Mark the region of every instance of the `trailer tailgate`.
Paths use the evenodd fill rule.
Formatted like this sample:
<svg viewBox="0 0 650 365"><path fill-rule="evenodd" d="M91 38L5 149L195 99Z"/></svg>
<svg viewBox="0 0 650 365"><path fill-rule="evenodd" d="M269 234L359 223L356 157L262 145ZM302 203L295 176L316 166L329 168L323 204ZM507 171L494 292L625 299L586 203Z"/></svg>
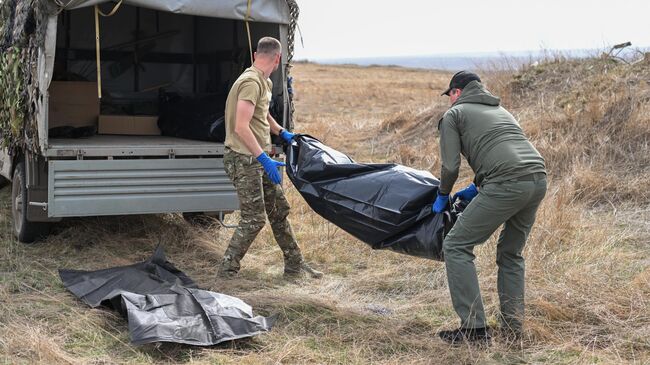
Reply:
<svg viewBox="0 0 650 365"><path fill-rule="evenodd" d="M94 216L178 212L203 212L230 211L238 209L238 198L233 185L225 172L221 158L204 158L202 159L145 159L123 160L50 160L48 167L48 217Z"/></svg>

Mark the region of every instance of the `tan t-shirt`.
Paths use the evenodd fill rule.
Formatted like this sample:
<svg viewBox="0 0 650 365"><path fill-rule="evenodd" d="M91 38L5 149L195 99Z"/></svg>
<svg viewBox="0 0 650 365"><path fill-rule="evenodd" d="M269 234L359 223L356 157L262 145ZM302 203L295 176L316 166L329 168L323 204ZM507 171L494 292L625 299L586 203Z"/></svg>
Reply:
<svg viewBox="0 0 650 365"><path fill-rule="evenodd" d="M228 95L225 110L225 116L226 136L225 145L234 151L242 154L253 155L234 132L235 128L237 103L240 100L246 100L252 102L255 106L254 113L250 123L250 128L259 144L264 151L270 152L271 146L270 125L267 119L269 111L269 104L271 99L272 81L264 76L262 71L253 66L244 71L234 83Z"/></svg>

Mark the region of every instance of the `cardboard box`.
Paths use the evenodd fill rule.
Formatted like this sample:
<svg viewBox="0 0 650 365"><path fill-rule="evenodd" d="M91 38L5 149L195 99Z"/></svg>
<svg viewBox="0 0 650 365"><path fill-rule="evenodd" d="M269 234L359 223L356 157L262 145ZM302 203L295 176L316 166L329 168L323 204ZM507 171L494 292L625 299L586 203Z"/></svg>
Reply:
<svg viewBox="0 0 650 365"><path fill-rule="evenodd" d="M157 124L158 116L140 116L118 115L100 115L99 119L98 134L105 134L136 135L160 135L161 132Z"/></svg>
<svg viewBox="0 0 650 365"><path fill-rule="evenodd" d="M97 93L97 82L54 81L50 83L49 94L48 128L66 126L77 127L96 126L100 110L100 105Z"/></svg>

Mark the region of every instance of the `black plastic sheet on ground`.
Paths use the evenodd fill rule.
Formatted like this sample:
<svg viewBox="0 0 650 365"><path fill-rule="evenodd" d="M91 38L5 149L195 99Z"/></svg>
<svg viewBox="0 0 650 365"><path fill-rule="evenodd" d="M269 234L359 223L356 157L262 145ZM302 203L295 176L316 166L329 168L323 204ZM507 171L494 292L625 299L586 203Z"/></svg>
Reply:
<svg viewBox="0 0 650 365"><path fill-rule="evenodd" d="M158 247L151 258L138 264L95 271L59 270L59 274L66 288L91 307L105 305L118 311L127 318L131 341L135 344L142 344L154 342L172 342L205 346L236 339L253 336L270 330L275 319L258 316L254 317L250 306L237 298L209 291L198 289L196 285L190 278L167 261L162 248Z"/></svg>
<svg viewBox="0 0 650 365"><path fill-rule="evenodd" d="M346 155L323 144L315 138L305 135L298 135L287 148L287 175L312 209L321 216L375 249L387 249L414 256L443 261L442 245L444 237L450 230L457 217L458 205L450 212L435 215L431 210L431 205L437 194L439 181L428 172L418 170L395 164L371 164L357 163Z"/></svg>

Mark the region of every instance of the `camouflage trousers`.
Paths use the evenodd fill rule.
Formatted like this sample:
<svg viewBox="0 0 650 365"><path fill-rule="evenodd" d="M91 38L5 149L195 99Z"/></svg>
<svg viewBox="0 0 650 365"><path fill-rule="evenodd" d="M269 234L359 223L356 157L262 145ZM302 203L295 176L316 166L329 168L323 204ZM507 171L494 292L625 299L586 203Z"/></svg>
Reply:
<svg viewBox="0 0 650 365"><path fill-rule="evenodd" d="M301 251L297 243L288 218L290 207L285 197L280 185L273 184L263 170L262 166L254 157L242 154L226 149L224 156L224 166L226 172L235 186L240 203L240 221L224 254L222 265L220 271L228 273L237 273L240 268L240 263L250 246L266 223L267 215L270 222L275 239L283 253L284 259L285 273L299 273L303 259Z"/></svg>

